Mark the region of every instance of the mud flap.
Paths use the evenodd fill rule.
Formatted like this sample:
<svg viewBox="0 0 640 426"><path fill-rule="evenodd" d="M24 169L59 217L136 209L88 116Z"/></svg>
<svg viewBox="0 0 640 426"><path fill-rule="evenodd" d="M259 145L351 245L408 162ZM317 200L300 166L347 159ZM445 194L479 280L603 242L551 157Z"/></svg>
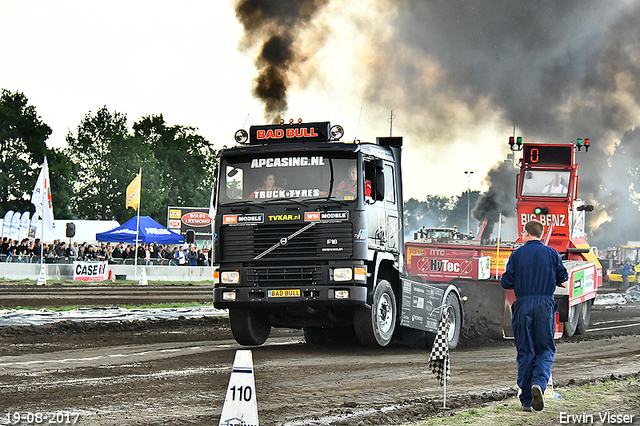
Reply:
<svg viewBox="0 0 640 426"><path fill-rule="evenodd" d="M568 321L569 317L569 304L567 296L559 296L561 297L555 296L555 300L557 308L557 312L559 315L558 321L562 323Z"/></svg>

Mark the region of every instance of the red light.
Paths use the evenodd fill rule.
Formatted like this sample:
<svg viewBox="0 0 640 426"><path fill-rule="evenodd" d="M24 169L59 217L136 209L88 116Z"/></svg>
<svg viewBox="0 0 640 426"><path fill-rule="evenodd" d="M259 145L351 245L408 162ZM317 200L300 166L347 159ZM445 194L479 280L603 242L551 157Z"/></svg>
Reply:
<svg viewBox="0 0 640 426"><path fill-rule="evenodd" d="M590 140L589 138L585 138L584 141L584 145L586 146L590 146Z"/></svg>
<svg viewBox="0 0 640 426"><path fill-rule="evenodd" d="M515 140L514 136L510 136L512 137L509 137L509 145L512 146L515 144Z"/></svg>

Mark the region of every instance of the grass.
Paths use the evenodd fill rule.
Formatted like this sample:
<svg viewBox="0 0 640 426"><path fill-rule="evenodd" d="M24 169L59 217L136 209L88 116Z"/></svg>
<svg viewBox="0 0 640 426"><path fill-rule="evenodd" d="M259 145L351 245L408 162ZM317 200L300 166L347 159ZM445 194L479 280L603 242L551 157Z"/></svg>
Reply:
<svg viewBox="0 0 640 426"><path fill-rule="evenodd" d="M605 414L634 416L633 423L640 421L640 382L635 378L630 378L623 380L609 380L602 382L566 388L555 388L562 398L545 398L545 409L540 412L520 412L520 402L516 397L501 401L491 403L484 407L461 410L444 411L438 416L424 421L408 424L404 426L460 426L464 425L485 426L503 425L508 426L533 425L556 425L561 423L561 416L574 415L572 416L590 415L596 423L600 422L600 416Z"/></svg>

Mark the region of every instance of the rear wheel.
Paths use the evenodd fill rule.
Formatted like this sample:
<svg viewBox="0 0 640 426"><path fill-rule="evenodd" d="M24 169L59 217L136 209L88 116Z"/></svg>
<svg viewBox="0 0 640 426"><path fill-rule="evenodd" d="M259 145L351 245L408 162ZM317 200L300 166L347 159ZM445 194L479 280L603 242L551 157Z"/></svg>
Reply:
<svg viewBox="0 0 640 426"><path fill-rule="evenodd" d="M582 302L579 306L580 315L576 331L577 334L583 334L587 331L590 321L591 312L591 308L593 303L593 299Z"/></svg>
<svg viewBox="0 0 640 426"><path fill-rule="evenodd" d="M255 310L243 309L229 309L229 317L231 329L235 340L242 345L253 346L263 344L269 336L271 327L265 317Z"/></svg>
<svg viewBox="0 0 640 426"><path fill-rule="evenodd" d="M580 319L580 307L578 304L573 306L569 306L568 321L564 322L564 337L570 337L574 335L578 326Z"/></svg>
<svg viewBox="0 0 640 426"><path fill-rule="evenodd" d="M384 280L380 280L375 287L372 301L371 308L361 308L354 311L353 318L355 332L359 342L364 345L371 346L386 346L391 340L395 330L397 313L396 300L393 290L388 281Z"/></svg>

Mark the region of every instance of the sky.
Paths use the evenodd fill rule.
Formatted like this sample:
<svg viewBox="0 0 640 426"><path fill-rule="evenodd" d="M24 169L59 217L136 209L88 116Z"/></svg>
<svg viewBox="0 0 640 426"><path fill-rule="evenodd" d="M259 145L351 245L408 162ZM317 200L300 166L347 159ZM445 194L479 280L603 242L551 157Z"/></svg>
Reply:
<svg viewBox="0 0 640 426"><path fill-rule="evenodd" d="M622 213L638 215L637 202L640 197L629 178L640 155L640 135L635 130L640 121L640 0L599 1L595 0L516 2L505 0L446 1L400 0L257 0L115 1L95 2L64 0L50 1L0 1L0 88L22 92L53 132L47 143L51 148L64 146L67 132L74 133L84 117L103 107L128 115L129 125L146 115L161 114L169 125L191 126L218 148L232 145L235 130L279 118L329 122L345 127L344 140L374 141L376 136L404 136L404 197L424 200L427 195L457 196L468 190L492 191L498 179L514 180L510 169L506 175L497 171L509 152L507 140L514 132L526 141L563 143L590 136L593 147L588 156L581 156L581 196L597 207L591 219L593 229ZM274 85L268 76L280 78ZM624 162L624 171L615 165Z"/></svg>
<svg viewBox="0 0 640 426"><path fill-rule="evenodd" d="M263 103L252 95L253 81L257 74L252 51L242 48L243 28L234 11L235 2L223 0L209 1L121 1L93 2L61 0L53 2L0 0L0 54L3 64L0 70L0 88L23 92L41 119L54 130L46 144L50 147L64 147L68 131L74 134L85 115L94 113L103 106L127 115L129 125L146 115L162 114L169 125L192 126L218 148L233 143L233 133L240 128L265 123ZM382 101L373 106L367 101L360 63L362 46L371 42L371 33L361 33L352 18L373 7L365 1L359 6L349 6L350 1L328 4L324 16L315 16L319 26L330 26L323 45L319 47L318 59L306 64L317 69L317 75L294 83L289 93L288 108L283 117L313 121L328 121L345 127L345 140L370 141L389 134L391 112L396 106L393 101ZM487 143L468 149L457 146L419 153L421 158L413 158L411 149L405 150L407 162L405 196L423 199L426 194L458 195L467 189L468 179L463 170L475 170L470 182L473 189L480 189L480 179L492 165L506 153L506 139L512 130L507 124L502 129L476 130L489 135ZM403 135L402 122L413 119L411 110L394 110L393 135ZM429 164L434 173L425 174L422 162ZM376 9L372 15L384 20L386 15ZM445 180L438 178L446 171L454 175ZM311 29L308 37L315 37L319 29ZM416 142L405 136L409 148ZM385 23L380 30L392 31ZM492 140L494 130L499 136L498 140ZM339 19L331 22L332 13Z"/></svg>

